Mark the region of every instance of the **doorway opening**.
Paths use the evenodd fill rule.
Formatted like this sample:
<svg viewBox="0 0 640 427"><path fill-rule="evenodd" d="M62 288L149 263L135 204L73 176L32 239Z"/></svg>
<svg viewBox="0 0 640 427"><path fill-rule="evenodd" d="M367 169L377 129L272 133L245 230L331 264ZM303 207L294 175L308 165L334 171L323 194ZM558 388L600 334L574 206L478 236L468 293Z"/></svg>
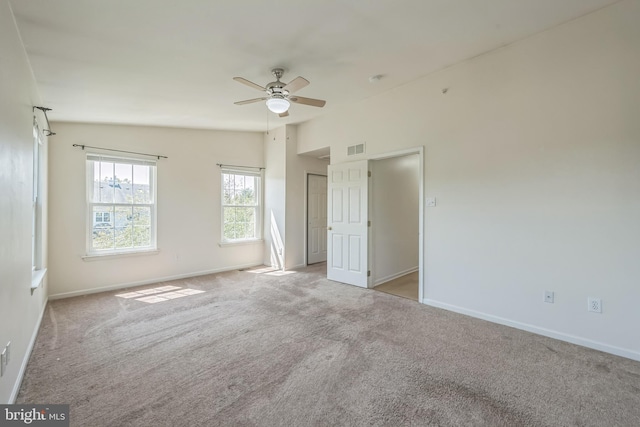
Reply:
<svg viewBox="0 0 640 427"><path fill-rule="evenodd" d="M306 259L306 264L309 265L326 262L327 258L327 175L307 173L307 205L306 210L307 214Z"/></svg>
<svg viewBox="0 0 640 427"><path fill-rule="evenodd" d="M421 184L420 159L418 153L404 154L370 161L371 178L369 182L369 219L371 223L369 241L369 262L371 274L370 287L383 292L419 301L420 243L420 188Z"/></svg>
<svg viewBox="0 0 640 427"><path fill-rule="evenodd" d="M425 290L424 277L425 244L424 185L424 146L378 155L365 159L329 165L328 170L327 278L338 282L371 289L389 283L377 290L393 287L395 279L407 288L410 281L412 299L423 302ZM415 296L417 274L417 299Z"/></svg>

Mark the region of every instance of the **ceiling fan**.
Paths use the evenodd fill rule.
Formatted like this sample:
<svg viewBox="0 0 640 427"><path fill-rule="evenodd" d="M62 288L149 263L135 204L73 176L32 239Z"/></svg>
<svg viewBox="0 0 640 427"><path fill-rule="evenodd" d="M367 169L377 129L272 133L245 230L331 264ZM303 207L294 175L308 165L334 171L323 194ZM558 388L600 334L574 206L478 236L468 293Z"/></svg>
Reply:
<svg viewBox="0 0 640 427"><path fill-rule="evenodd" d="M302 97L291 94L307 86L310 82L304 78L299 76L287 84L279 80L285 72L282 68L274 68L271 73L276 77L276 81L269 83L264 87L254 83L241 77L234 77L233 80L266 93L264 97L235 102L236 105L243 105L261 101L265 101L269 110L277 114L281 117L285 117L289 115L288 110L291 102L318 107L323 107L327 102L323 100Z"/></svg>

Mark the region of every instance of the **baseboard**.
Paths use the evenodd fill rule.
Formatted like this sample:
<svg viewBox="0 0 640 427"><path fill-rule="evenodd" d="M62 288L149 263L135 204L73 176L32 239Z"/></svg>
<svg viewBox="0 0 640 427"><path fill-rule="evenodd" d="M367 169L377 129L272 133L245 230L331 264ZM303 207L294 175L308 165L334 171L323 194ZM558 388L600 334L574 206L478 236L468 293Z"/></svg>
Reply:
<svg viewBox="0 0 640 427"><path fill-rule="evenodd" d="M291 267L286 267L284 271L295 270L307 267L307 265L303 264L299 264Z"/></svg>
<svg viewBox="0 0 640 427"><path fill-rule="evenodd" d="M640 353L635 351L614 346L584 338L520 322L456 306L429 299L423 299L422 302L427 305L451 311L492 322L556 339L589 348L601 351L634 360L640 361Z"/></svg>
<svg viewBox="0 0 640 427"><path fill-rule="evenodd" d="M49 295L49 300L53 300L73 297L127 288L169 281L218 273L255 267L262 264L250 263L252 264L247 264L221 268L197 272L187 273L178 275L161 277L146 280L124 283L89 289Z"/></svg>
<svg viewBox="0 0 640 427"><path fill-rule="evenodd" d="M9 404L14 404L20 389L26 368L28 364L39 330L48 302L48 299L44 304L38 319L35 326L26 351L20 368L12 391L9 398Z"/></svg>
<svg viewBox="0 0 640 427"><path fill-rule="evenodd" d="M374 287L395 279L406 275L410 274L420 270L418 266L416 266L398 273L393 274L382 278L379 278L375 280L373 285Z"/></svg>

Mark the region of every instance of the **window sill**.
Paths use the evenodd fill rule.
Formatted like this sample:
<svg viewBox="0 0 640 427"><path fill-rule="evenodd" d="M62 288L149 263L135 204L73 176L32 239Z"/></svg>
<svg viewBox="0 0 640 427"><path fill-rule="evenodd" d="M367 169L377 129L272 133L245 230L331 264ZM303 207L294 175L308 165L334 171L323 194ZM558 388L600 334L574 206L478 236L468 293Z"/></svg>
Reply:
<svg viewBox="0 0 640 427"><path fill-rule="evenodd" d="M44 280L47 271L46 267L42 269L34 270L32 272L31 289L31 293L33 296L34 291L41 286Z"/></svg>
<svg viewBox="0 0 640 427"><path fill-rule="evenodd" d="M220 247L233 246L251 245L256 244L261 244L265 241L262 239L251 239L253 240L232 241L227 241L219 242L218 244Z"/></svg>
<svg viewBox="0 0 640 427"><path fill-rule="evenodd" d="M137 251L127 252L112 252L101 254L90 254L80 257L85 261L93 261L109 259L114 259L127 257L138 256L156 255L161 251L158 249L152 249L148 250Z"/></svg>

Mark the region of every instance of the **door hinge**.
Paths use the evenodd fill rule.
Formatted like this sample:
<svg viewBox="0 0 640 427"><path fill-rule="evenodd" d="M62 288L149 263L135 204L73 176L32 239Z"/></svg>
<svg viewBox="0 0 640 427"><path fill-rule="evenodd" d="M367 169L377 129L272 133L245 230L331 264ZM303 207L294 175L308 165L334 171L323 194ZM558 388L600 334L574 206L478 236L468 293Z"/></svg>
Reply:
<svg viewBox="0 0 640 427"><path fill-rule="evenodd" d="M371 221L368 221L367 223L368 227L371 227Z"/></svg>
<svg viewBox="0 0 640 427"><path fill-rule="evenodd" d="M372 176L371 171L368 171L368 177L371 177Z"/></svg>
<svg viewBox="0 0 640 427"><path fill-rule="evenodd" d="M372 271L368 270L367 275L367 277L370 277L371 276L371 272Z"/></svg>

